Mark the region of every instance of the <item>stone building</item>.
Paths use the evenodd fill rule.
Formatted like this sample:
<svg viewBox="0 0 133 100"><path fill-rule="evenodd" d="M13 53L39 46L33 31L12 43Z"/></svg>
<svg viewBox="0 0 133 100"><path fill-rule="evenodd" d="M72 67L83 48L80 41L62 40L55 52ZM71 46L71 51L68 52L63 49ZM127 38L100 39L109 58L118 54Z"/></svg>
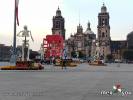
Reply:
<svg viewBox="0 0 133 100"><path fill-rule="evenodd" d="M107 9L105 5L103 4L102 8L101 6L101 11L98 15L98 20L97 33L98 39L97 37L98 43L98 45L100 50L99 51L99 55L100 59L105 59L108 54L111 54L110 42L111 42L110 34L110 30L109 17L109 12L108 14Z"/></svg>
<svg viewBox="0 0 133 100"><path fill-rule="evenodd" d="M127 47L127 41L125 40L117 40L115 41L111 41L111 53L114 59L121 59L122 61L123 57L123 53L125 49L126 51Z"/></svg>
<svg viewBox="0 0 133 100"><path fill-rule="evenodd" d="M127 35L127 40L117 40L113 41L115 40L111 41L111 54L112 54L114 59L118 59L123 60L123 55L124 51L130 49L130 50L133 49L133 31L131 32Z"/></svg>
<svg viewBox="0 0 133 100"><path fill-rule="evenodd" d="M61 14L61 9L60 11L59 6L56 12L56 16L53 16L53 21L52 34L61 34L63 37L65 41L65 21Z"/></svg>
<svg viewBox="0 0 133 100"><path fill-rule="evenodd" d="M85 53L87 57L91 57L92 55L91 56L92 44L93 40L97 39L96 38L96 34L94 34L93 30L92 32L90 26L90 22L88 22L87 28L85 32L84 31L85 43Z"/></svg>
<svg viewBox="0 0 133 100"><path fill-rule="evenodd" d="M96 36L93 31L91 31L90 25L90 21L87 26L87 28L85 32L83 32L83 29L82 25L79 24L77 27L77 32L73 35L69 36L71 37L67 39L69 40L66 40L66 45L68 52L68 56L71 57L71 53L72 51L77 52L82 52L82 54L83 54L87 57L91 56L91 48L92 40L96 39Z"/></svg>
<svg viewBox="0 0 133 100"><path fill-rule="evenodd" d="M110 29L109 18L110 20L109 12L107 12L107 8L104 3L102 7L101 6L101 11L102 12L98 13L98 18L97 33L97 37L96 39L96 35L92 32L90 26L90 22L89 24L88 22L87 29L84 33L82 27L79 23L79 26L77 28L77 33L71 36L66 42L67 49L68 51L68 55L71 56L71 52L74 51L81 51L87 56L85 57L90 57L94 59L102 59L106 60L107 55L112 55L114 59L120 59L124 58L122 56L123 51L128 48L133 48L133 32L129 33L127 36L127 40L111 40L110 33Z"/></svg>

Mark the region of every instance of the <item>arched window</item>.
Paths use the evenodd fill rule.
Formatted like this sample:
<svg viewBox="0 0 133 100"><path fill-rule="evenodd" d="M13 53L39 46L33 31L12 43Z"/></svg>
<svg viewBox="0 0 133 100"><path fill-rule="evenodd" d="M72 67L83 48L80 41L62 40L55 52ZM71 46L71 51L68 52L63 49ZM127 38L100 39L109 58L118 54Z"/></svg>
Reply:
<svg viewBox="0 0 133 100"><path fill-rule="evenodd" d="M103 31L102 33L102 37L105 37L105 33Z"/></svg>
<svg viewBox="0 0 133 100"><path fill-rule="evenodd" d="M60 28L60 22L58 21L56 21L56 26L54 27L59 28Z"/></svg>

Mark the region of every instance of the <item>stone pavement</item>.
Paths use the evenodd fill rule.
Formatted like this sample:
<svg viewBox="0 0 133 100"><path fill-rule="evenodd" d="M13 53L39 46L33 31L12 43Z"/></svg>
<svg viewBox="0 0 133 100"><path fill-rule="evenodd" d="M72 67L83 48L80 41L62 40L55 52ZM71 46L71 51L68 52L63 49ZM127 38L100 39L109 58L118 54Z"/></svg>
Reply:
<svg viewBox="0 0 133 100"><path fill-rule="evenodd" d="M45 69L40 71L0 71L0 100L132 100L133 96L133 64L120 64L120 68L117 64L108 64L108 66L90 66L87 64L80 64L78 67L74 68L61 69L61 67L55 67L51 65L45 65ZM115 83L119 83L123 86L121 87L124 88L128 91L132 93L132 94L126 96L118 95L119 94L111 95L103 95L102 96L101 91L108 91L114 89L112 88Z"/></svg>

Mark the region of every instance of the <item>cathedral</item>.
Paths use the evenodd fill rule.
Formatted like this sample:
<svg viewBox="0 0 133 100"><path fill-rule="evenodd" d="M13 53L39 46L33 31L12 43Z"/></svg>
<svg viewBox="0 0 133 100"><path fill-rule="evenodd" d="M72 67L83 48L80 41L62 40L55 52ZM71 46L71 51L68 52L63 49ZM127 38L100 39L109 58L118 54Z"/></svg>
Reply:
<svg viewBox="0 0 133 100"><path fill-rule="evenodd" d="M98 15L98 19L97 32L97 38L96 40L96 35L92 32L90 27L90 23L88 23L88 27L86 31L84 32L83 33L83 29L81 25L77 26L77 33L73 35L71 35L71 36L68 40L66 44L67 44L69 52L76 51L80 51L84 54L85 54L86 57L93 57L99 59L103 59L109 54L111 54L111 50L110 45L111 47L110 29L109 18L109 12L108 14L107 9L105 5L103 4L102 8L101 6L101 11Z"/></svg>
<svg viewBox="0 0 133 100"><path fill-rule="evenodd" d="M109 13L107 10L107 8L103 2L101 9L101 10L98 14L98 18L97 33L97 37L96 39L96 34L92 31L90 25L91 25L89 21L87 24L87 28L84 32L82 26L79 22L79 26L78 24L76 33L70 35L70 36L66 41L65 38L65 21L61 14L61 11L58 6L58 8L56 12L56 16L53 16L53 21L52 34L58 34L62 35L65 41L65 47L67 51L67 57L69 58L73 57L73 54L75 51L76 57L79 57L79 53L83 55L83 57L88 57L94 59L104 59L104 61L107 57L107 55L112 55L114 59L122 59L122 54L123 50L127 48L128 47L132 48L133 47L131 42L132 40L130 34L127 36L127 40L117 40L115 41L111 40L110 33L110 25L109 20L110 18ZM128 39L128 43L127 41Z"/></svg>
<svg viewBox="0 0 133 100"><path fill-rule="evenodd" d="M70 53L75 52L79 53L78 52L82 53L82 55L84 55L86 57L90 57L91 55L91 47L92 41L96 39L96 36L92 30L91 32L90 23L91 22L88 22L86 31L84 32L83 33L83 29L82 25L79 24L77 27L77 32L73 35L71 34L70 38L67 38L69 39L65 41L65 42L67 49L69 58L70 57L72 57L72 54Z"/></svg>

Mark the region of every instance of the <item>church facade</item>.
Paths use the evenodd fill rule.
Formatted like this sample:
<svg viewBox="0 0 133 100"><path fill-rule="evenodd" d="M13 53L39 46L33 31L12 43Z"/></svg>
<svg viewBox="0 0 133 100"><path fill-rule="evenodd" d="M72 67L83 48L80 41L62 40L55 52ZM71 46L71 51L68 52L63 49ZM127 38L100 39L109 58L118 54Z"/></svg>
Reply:
<svg viewBox="0 0 133 100"><path fill-rule="evenodd" d="M56 16L53 16L53 20L51 21L53 21L52 34L59 34L63 36L63 37L65 41L65 21L61 14L61 9L60 11L59 6L56 12Z"/></svg>
<svg viewBox="0 0 133 100"><path fill-rule="evenodd" d="M80 53L78 52L82 53L85 57L90 57L91 55L91 47L92 41L96 39L96 36L92 30L91 32L90 23L91 22L88 22L86 31L84 32L83 33L83 29L82 25L79 24L77 27L77 32L73 35L71 34L70 38L67 40L65 42L68 53L68 56L71 57L72 57L72 54L70 53L75 52ZM78 55L79 57L79 54Z"/></svg>
<svg viewBox="0 0 133 100"><path fill-rule="evenodd" d="M127 37L127 40L111 40L110 31L110 18L108 10L107 12L107 8L104 3L101 8L101 10L98 14L98 18L97 33L97 37L96 39L96 34L92 31L90 26L90 22L88 22L86 31L83 31L83 28L81 24L79 23L78 27L77 25L77 29L76 33L70 35L70 36L66 41L65 38L65 21L61 14L61 10L58 8L56 12L56 16L53 17L53 21L52 34L61 34L63 37L65 41L65 47L67 51L67 56L71 58L72 56L72 52L77 52L75 53L79 56L80 55L77 53L81 52L85 57L89 57L95 59L106 59L107 57L107 55L112 55L114 59L122 59L122 54L123 50L129 47L132 48L133 46L131 42L132 42L132 40L131 36L133 36L131 32Z"/></svg>

